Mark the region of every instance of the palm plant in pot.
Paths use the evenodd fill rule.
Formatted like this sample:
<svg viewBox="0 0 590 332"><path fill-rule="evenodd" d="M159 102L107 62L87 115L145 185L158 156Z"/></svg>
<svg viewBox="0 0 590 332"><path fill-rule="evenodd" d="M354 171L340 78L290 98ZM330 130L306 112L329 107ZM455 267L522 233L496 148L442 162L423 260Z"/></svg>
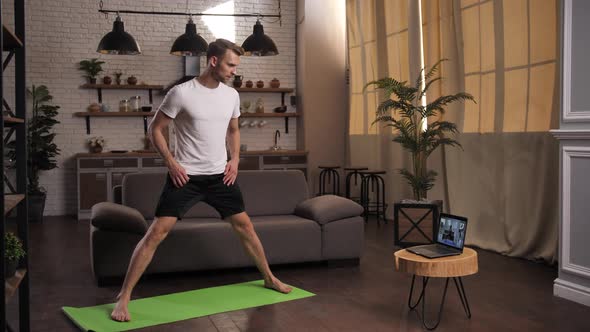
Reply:
<svg viewBox="0 0 590 332"><path fill-rule="evenodd" d="M57 167L57 163L55 157L60 154L60 150L53 141L56 135L53 131L53 125L60 123L55 118L58 114L58 110L60 106L49 104L53 98L48 89L45 85L35 86L34 84L28 92L32 99L32 115L28 122L28 151L27 170L28 184L27 188L29 203L29 221L42 221L46 195L46 190L39 183L39 176L41 171L45 171L53 169ZM9 158L14 160L16 156L15 148L16 146L16 141L12 141L7 144L9 150Z"/></svg>
<svg viewBox="0 0 590 332"><path fill-rule="evenodd" d="M387 99L380 103L376 112L377 117L373 124L378 122L385 123L387 127L393 127L397 133L393 141L401 144L402 148L410 153L412 165L411 169L400 169L399 172L412 188L415 203L422 208L432 212L433 232L437 226L436 221L438 214L442 208L442 201L426 201L427 193L434 185L437 173L427 168L427 159L438 147L445 146L461 147L460 143L448 135L458 133L457 126L452 122L441 120L436 120L424 125L430 117L436 117L445 112L445 107L455 102L468 100L475 102L473 96L465 92L461 92L451 95L442 95L424 106L420 103L432 84L442 79L435 76L443 59L437 62L426 74L423 68L414 85L388 77L367 83L366 87L373 86L377 89L383 91ZM394 219L395 241L397 245L403 245L399 236L398 225L398 213L401 208L415 208L416 204L403 204L394 204ZM402 211L403 215L409 218L408 215L416 213L406 213ZM417 218L421 221L426 215ZM418 225L413 219L414 225Z"/></svg>
<svg viewBox="0 0 590 332"><path fill-rule="evenodd" d="M90 84L96 84L97 80L97 75L103 71L102 66L105 62L101 61L96 58L93 58L88 60L83 60L79 62L79 70L83 71L87 74L85 76L88 80Z"/></svg>
<svg viewBox="0 0 590 332"><path fill-rule="evenodd" d="M373 123L381 122L397 130L397 136L393 137L394 142L400 143L404 149L411 153L412 161L412 170L401 169L400 173L412 187L414 199L418 201L426 199L428 190L433 187L437 174L434 170L427 170L427 158L440 146L450 146L461 147L460 143L446 135L459 132L454 122L436 120L430 123L423 130L422 125L428 118L444 114L446 106L454 102L469 100L475 102L473 96L465 92L461 92L451 95L444 95L437 98L425 106L420 105L420 101L434 82L441 80L441 77L433 78L437 71L440 64L443 60L439 60L424 76L424 86L421 72L414 86L409 85L406 81L401 82L393 78L385 78L367 83L366 87L376 85L376 89L383 90L387 98L378 106L376 119ZM394 115L397 111L400 116L397 120Z"/></svg>

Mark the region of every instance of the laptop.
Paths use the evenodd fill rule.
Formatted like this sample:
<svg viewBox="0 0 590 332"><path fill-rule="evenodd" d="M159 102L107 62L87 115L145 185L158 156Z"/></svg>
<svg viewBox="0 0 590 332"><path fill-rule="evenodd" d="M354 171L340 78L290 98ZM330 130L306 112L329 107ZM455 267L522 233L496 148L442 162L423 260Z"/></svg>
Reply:
<svg viewBox="0 0 590 332"><path fill-rule="evenodd" d="M433 244L417 246L406 248L406 250L415 254L429 258L436 258L456 255L460 255L463 251L465 237L467 224L467 218L449 214L441 213L440 216L439 225L436 237L436 242Z"/></svg>

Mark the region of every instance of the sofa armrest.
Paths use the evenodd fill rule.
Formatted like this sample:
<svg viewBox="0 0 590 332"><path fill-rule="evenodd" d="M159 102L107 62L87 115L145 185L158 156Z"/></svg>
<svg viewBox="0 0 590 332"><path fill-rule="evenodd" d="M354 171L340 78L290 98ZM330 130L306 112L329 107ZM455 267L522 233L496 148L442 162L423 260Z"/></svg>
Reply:
<svg viewBox="0 0 590 332"><path fill-rule="evenodd" d="M357 203L349 199L333 195L324 195L308 199L298 204L295 209L295 215L308 219L311 219L323 225L336 220L359 216L363 213L363 207Z"/></svg>
<svg viewBox="0 0 590 332"><path fill-rule="evenodd" d="M146 233L148 228L148 224L142 214L137 210L133 208L118 204L109 202L102 202L94 205L91 210L91 224L96 227L103 230L126 232L134 233L142 235Z"/></svg>

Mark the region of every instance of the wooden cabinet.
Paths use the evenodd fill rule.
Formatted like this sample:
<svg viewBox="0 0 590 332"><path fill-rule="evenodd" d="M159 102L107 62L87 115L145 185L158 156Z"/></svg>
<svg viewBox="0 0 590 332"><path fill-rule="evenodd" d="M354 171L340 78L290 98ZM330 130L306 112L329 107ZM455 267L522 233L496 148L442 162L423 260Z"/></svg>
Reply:
<svg viewBox="0 0 590 332"><path fill-rule="evenodd" d="M88 219L90 216L90 211L93 205L100 202L109 201L114 201L113 192L114 187L122 184L124 175L130 173L142 172L165 171L167 170L161 158L155 153L133 153L120 155L112 153L105 153L101 154L80 154L76 156L77 160L78 196L78 219Z"/></svg>
<svg viewBox="0 0 590 332"><path fill-rule="evenodd" d="M108 195L107 172L90 172L88 173L83 173L79 174L79 209L88 210L96 203L107 201Z"/></svg>

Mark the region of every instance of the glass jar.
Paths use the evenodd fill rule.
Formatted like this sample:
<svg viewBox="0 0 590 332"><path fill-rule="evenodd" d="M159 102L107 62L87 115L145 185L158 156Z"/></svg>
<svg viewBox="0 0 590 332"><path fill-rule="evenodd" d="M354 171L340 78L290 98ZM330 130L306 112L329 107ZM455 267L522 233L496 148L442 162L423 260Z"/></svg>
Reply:
<svg viewBox="0 0 590 332"><path fill-rule="evenodd" d="M142 111L141 110L140 103L141 97L139 96L132 96L130 99L130 107L131 111L136 112Z"/></svg>
<svg viewBox="0 0 590 332"><path fill-rule="evenodd" d="M122 112L129 112L130 109L129 100L125 99L119 102L119 111Z"/></svg>

